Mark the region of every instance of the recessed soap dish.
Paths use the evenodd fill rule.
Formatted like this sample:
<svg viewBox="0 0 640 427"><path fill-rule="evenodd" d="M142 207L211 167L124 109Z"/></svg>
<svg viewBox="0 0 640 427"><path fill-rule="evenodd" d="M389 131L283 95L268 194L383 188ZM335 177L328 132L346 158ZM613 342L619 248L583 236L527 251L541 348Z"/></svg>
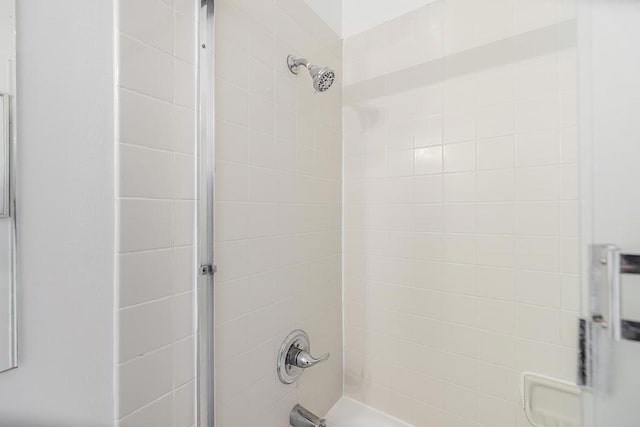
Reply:
<svg viewBox="0 0 640 427"><path fill-rule="evenodd" d="M536 374L525 372L522 376L522 403L528 420L534 427L581 427L581 390L577 385L564 381Z"/></svg>

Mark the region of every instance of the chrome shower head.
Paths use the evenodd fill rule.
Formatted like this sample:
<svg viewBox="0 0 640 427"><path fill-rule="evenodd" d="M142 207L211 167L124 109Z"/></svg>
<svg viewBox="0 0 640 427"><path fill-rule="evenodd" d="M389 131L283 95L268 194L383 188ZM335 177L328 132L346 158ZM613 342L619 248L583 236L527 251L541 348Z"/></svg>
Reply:
<svg viewBox="0 0 640 427"><path fill-rule="evenodd" d="M289 55L287 59L287 63L290 70L293 74L298 74L300 65L307 68L313 81L314 89L318 92L325 92L332 86L335 81L335 71L329 67L324 67L312 64L307 59L294 57L293 55Z"/></svg>

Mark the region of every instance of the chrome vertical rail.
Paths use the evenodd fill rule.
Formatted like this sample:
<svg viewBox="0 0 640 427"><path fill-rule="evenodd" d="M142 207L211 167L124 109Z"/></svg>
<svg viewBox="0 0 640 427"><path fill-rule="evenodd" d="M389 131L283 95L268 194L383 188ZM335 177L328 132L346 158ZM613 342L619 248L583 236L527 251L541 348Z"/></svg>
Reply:
<svg viewBox="0 0 640 427"><path fill-rule="evenodd" d="M591 296L591 320L607 331L611 339L620 340L620 321L621 317L620 310L620 249L614 245L604 244L606 245L591 245L591 263L590 274Z"/></svg>
<svg viewBox="0 0 640 427"><path fill-rule="evenodd" d="M198 247L197 261L199 266L197 271L198 307L198 315L197 374L198 378L197 423L198 427L215 427L215 384L214 285L215 266L214 244L215 162L215 94L214 87L215 75L214 50L215 35L214 22L215 0L200 0L198 38L198 192Z"/></svg>

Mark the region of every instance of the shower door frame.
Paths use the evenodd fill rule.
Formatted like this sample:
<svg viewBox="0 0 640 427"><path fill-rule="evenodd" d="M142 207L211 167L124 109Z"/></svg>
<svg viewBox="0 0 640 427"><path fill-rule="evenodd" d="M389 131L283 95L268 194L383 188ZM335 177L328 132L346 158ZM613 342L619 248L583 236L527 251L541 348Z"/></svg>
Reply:
<svg viewBox="0 0 640 427"><path fill-rule="evenodd" d="M197 418L196 425L200 427L215 427L215 341L214 312L215 256L214 252L215 226L215 63L215 0L201 0L198 15L198 73L197 77L198 93L198 108L197 121L198 143L197 149L198 161L197 184L198 193L197 222L197 332Z"/></svg>
<svg viewBox="0 0 640 427"><path fill-rule="evenodd" d="M619 339L608 322L619 322L625 318L611 313L621 312L633 316L628 320L637 320L640 305L635 292L626 294L624 276L630 277L614 263L602 280L594 273L596 288L591 281L592 265L612 265L608 258L592 260L589 250L591 245L616 245L621 253L640 254L640 227L636 219L640 210L640 199L633 184L640 179L638 166L640 128L637 124L636 113L640 107L640 88L636 77L640 68L640 57L634 44L640 32L635 24L640 16L640 4L624 0L584 0L579 3L578 25L579 55L578 69L579 75L579 138L581 241L581 314L591 327L586 337L582 336L581 373L584 384L582 398L582 427L636 427L640 416L637 400L640 378L637 362L640 358L640 343L632 339ZM595 318L602 306L608 307L611 300L622 307L605 309L605 324Z"/></svg>

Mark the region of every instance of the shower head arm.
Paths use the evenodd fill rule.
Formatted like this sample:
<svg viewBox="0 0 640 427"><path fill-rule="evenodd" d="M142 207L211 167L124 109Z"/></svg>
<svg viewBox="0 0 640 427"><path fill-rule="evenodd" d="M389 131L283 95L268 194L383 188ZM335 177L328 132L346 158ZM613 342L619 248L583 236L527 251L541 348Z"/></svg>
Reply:
<svg viewBox="0 0 640 427"><path fill-rule="evenodd" d="M298 57L292 56L294 55L289 55L287 59L288 66L290 71L294 74L298 74L299 72L299 67L302 66L308 69L312 66L311 62L305 58Z"/></svg>
<svg viewBox="0 0 640 427"><path fill-rule="evenodd" d="M305 67L308 71L313 81L313 86L316 92L324 92L329 89L335 80L335 71L329 67L312 64L310 61L305 58L299 58L292 55L287 56L287 64L290 71L294 74L298 74L301 66Z"/></svg>

